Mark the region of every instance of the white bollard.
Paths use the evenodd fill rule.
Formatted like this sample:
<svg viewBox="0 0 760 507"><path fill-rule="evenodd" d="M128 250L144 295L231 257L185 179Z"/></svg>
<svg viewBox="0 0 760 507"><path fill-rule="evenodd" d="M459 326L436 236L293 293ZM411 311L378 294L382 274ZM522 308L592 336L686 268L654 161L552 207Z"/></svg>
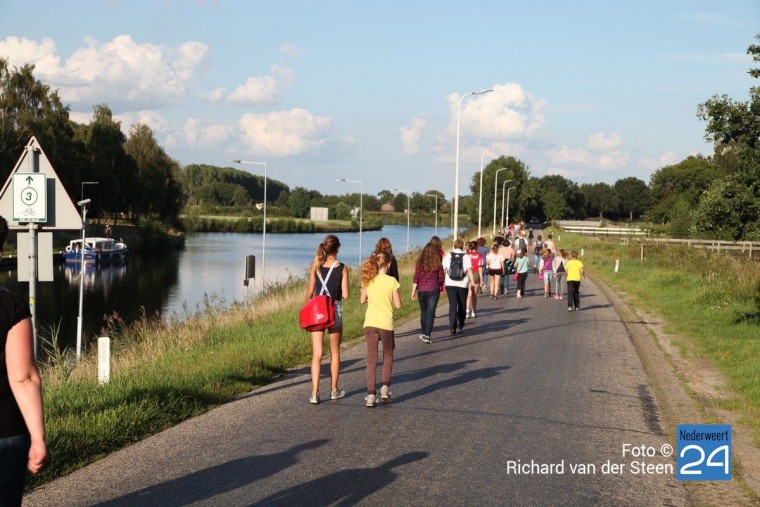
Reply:
<svg viewBox="0 0 760 507"><path fill-rule="evenodd" d="M585 249L581 249L581 257L583 257L585 253Z"/></svg>
<svg viewBox="0 0 760 507"><path fill-rule="evenodd" d="M614 270L616 274L617 273L619 269L619 262L620 262L617 258L615 261L615 266Z"/></svg>
<svg viewBox="0 0 760 507"><path fill-rule="evenodd" d="M558 235L558 242L562 241L561 240L561 235Z"/></svg>
<svg viewBox="0 0 760 507"><path fill-rule="evenodd" d="M98 337L98 380L99 384L109 383L110 379L110 337Z"/></svg>

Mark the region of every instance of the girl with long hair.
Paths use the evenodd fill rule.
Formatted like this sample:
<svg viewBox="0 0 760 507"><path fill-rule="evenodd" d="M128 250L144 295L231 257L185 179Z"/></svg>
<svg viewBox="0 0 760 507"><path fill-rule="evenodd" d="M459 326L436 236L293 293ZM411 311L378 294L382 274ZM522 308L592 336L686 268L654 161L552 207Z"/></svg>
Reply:
<svg viewBox="0 0 760 507"><path fill-rule="evenodd" d="M554 299L562 300L564 291L567 272L566 271L567 253L565 249L560 249L556 256L554 257L552 266L553 268L555 282L556 286Z"/></svg>
<svg viewBox="0 0 760 507"><path fill-rule="evenodd" d="M387 274L390 263L390 258L388 254L382 251L372 255L363 262L361 270L361 291L360 300L361 304L367 303L367 309L363 326L367 347L367 395L365 399L366 406L373 407L377 404L376 383L376 375L378 356L378 343L382 341L383 349L382 386L380 393L380 398L384 404L391 403L391 394L390 389L395 345L393 315L393 307L401 309L400 287L399 282Z"/></svg>
<svg viewBox="0 0 760 507"><path fill-rule="evenodd" d="M468 293L466 307L466 312L467 318L475 318L476 316L478 287L479 289L482 285L483 273L483 259L477 250L477 241L471 241L466 243L467 253L470 256L472 268L473 281L475 285L468 288Z"/></svg>
<svg viewBox="0 0 760 507"><path fill-rule="evenodd" d="M327 330L329 335L331 356L331 390L330 399L335 400L345 397L345 392L339 389L338 384L340 365L340 346L342 335L342 301L349 296L348 277L349 279L348 267L337 260L337 256L340 246L340 240L334 235L328 235L316 248L315 256L310 268L308 288L306 294L307 299L324 292L330 297L333 303L335 312L335 324ZM310 403L317 404L321 401L319 389L321 364L323 352L324 331L311 332L312 346L311 376L312 386Z"/></svg>
<svg viewBox="0 0 760 507"><path fill-rule="evenodd" d="M398 281L400 281L400 276L399 274L397 262L393 254L391 242L385 237L380 238L375 246L374 253L384 252L388 254L391 260L389 269L387 271L387 275L394 277Z"/></svg>
<svg viewBox="0 0 760 507"><path fill-rule="evenodd" d="M440 256L435 246L431 243L426 244L416 262L411 295L412 300L418 299L420 310L420 339L424 342L430 344L436 309L445 280L445 275L442 265Z"/></svg>
<svg viewBox="0 0 760 507"><path fill-rule="evenodd" d="M487 254L486 261L488 268L489 276L491 277L490 294L491 299L498 300L498 294L501 278L504 274L504 257L500 254L498 245L495 242L492 246L491 251Z"/></svg>

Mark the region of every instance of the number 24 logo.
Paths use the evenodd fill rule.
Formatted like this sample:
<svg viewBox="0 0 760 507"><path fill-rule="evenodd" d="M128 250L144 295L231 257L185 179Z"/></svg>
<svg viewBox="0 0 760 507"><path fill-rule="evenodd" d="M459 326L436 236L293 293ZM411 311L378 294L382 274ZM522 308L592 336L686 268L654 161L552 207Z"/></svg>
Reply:
<svg viewBox="0 0 760 507"><path fill-rule="evenodd" d="M713 467L724 467L724 474L729 474L729 445L724 445L716 448L710 453L705 462L705 452L703 448L697 445L688 445L680 451L680 457L684 458L686 453L691 450L697 451L700 459L686 463L680 468L679 473L686 475L702 475L703 471L699 469L693 470L694 467L699 467L704 461L706 466ZM719 452L723 452L723 461L714 461L713 459Z"/></svg>

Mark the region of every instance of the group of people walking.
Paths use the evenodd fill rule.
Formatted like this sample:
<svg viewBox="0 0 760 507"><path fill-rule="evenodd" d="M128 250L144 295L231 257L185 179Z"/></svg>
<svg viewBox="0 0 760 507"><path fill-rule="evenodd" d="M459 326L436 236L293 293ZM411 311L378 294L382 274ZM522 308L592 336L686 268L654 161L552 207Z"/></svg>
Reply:
<svg viewBox="0 0 760 507"><path fill-rule="evenodd" d="M448 322L451 336L462 331L468 318L476 318L478 296L487 290L493 300L509 294L510 279L516 282L516 298L526 297L526 281L531 272L543 281L544 298L565 299L564 287L567 286L568 311L580 310L579 285L585 273L577 251L556 250L551 233L544 242L541 235L533 238L533 232L517 229L502 237L497 237L489 249L484 238L468 242L456 238L451 252L444 252L440 238L433 236L416 259L410 298L418 301L420 308L420 340L431 345L436 310L441 294L445 292L448 299ZM380 238L374 251L361 265L360 303L367 305L363 327L367 349L367 393L364 403L373 408L380 401L385 404L391 403L391 381L395 343L393 311L402 307L398 268L389 239ZM342 335L342 301L349 296L349 268L337 260L340 242L336 235L328 235L317 247L310 271L306 298L325 293L332 299L335 311L335 322L327 331L330 345L331 401L343 398L346 392L339 387L340 361L340 346ZM311 392L310 403L318 405L321 401L319 388L324 331L312 331ZM382 345L383 362L379 396L377 390L378 345Z"/></svg>

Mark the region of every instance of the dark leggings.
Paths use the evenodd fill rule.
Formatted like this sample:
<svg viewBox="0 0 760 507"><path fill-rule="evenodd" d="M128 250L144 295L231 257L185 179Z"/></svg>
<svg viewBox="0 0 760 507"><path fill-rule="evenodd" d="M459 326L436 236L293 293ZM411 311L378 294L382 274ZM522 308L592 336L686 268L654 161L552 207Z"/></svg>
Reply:
<svg viewBox="0 0 760 507"><path fill-rule="evenodd" d="M523 272L518 274L517 286L516 290L519 291L522 296L525 296L525 284L528 274L527 272Z"/></svg>
<svg viewBox="0 0 760 507"><path fill-rule="evenodd" d="M579 295L580 281L567 281L568 299L568 307L571 308L575 307L576 308L580 308L580 299Z"/></svg>
<svg viewBox="0 0 760 507"><path fill-rule="evenodd" d="M383 356L382 385L390 386L393 363L393 357L395 346L394 332L390 330L386 330L373 327L365 327L364 332L367 345L367 392L370 394L376 394L376 373L378 358L378 342L382 341L383 347Z"/></svg>

